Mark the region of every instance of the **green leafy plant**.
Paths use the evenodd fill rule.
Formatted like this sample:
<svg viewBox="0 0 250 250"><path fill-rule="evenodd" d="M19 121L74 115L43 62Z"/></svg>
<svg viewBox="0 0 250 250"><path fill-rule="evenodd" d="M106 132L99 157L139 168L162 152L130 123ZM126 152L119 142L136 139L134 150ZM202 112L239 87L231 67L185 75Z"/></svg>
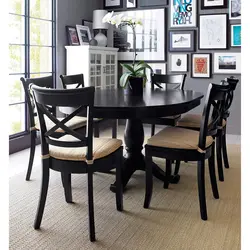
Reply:
<svg viewBox="0 0 250 250"><path fill-rule="evenodd" d="M126 87L128 83L130 78L143 78L143 86L145 86L145 84L147 81L146 69L151 69L149 70L153 71L151 67L146 63L144 61L140 61L140 62L132 64L133 65L125 64L121 64L122 67L126 69L126 72L121 76L120 81L120 86L125 88Z"/></svg>

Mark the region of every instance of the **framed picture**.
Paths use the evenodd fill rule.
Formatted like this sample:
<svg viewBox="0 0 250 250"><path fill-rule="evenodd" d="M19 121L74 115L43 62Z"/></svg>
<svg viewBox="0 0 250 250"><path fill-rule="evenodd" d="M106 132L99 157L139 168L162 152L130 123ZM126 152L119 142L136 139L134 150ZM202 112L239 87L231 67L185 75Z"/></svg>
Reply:
<svg viewBox="0 0 250 250"><path fill-rule="evenodd" d="M229 19L234 20L241 19L241 0L229 0Z"/></svg>
<svg viewBox="0 0 250 250"><path fill-rule="evenodd" d="M89 27L80 25L76 25L76 27L79 39L81 45L89 44L90 40L91 40L91 35Z"/></svg>
<svg viewBox="0 0 250 250"><path fill-rule="evenodd" d="M136 27L136 52L137 56L136 60L155 61L165 61L165 27L166 23L165 16L165 8L159 9L153 9L137 10L121 12L116 12L117 15L122 13L126 16L134 18L141 19L143 24ZM118 53L118 60L123 61L133 61L135 51L133 47L133 33L131 27L125 26L120 29L113 25L113 41L114 47L119 48Z"/></svg>
<svg viewBox="0 0 250 250"><path fill-rule="evenodd" d="M229 74L240 74L241 72L241 53L214 53L214 73Z"/></svg>
<svg viewBox="0 0 250 250"><path fill-rule="evenodd" d="M231 46L234 47L240 47L241 45L241 24L239 25L231 25Z"/></svg>
<svg viewBox="0 0 250 250"><path fill-rule="evenodd" d="M68 45L80 45L79 39L77 33L76 27L72 26L68 26L64 27L66 28L67 39L68 41Z"/></svg>
<svg viewBox="0 0 250 250"><path fill-rule="evenodd" d="M140 7L144 7L155 6L163 6L168 5L168 1L166 0L139 0L139 3Z"/></svg>
<svg viewBox="0 0 250 250"><path fill-rule="evenodd" d="M192 54L192 68L191 77L196 78L211 78L211 71L212 67L211 62L211 55L209 52L208 54L202 53L194 53L196 54Z"/></svg>
<svg viewBox="0 0 250 250"><path fill-rule="evenodd" d="M170 27L196 27L197 11L197 0L190 0L186 1L178 0L170 0L170 22Z"/></svg>
<svg viewBox="0 0 250 250"><path fill-rule="evenodd" d="M208 15L200 15L199 36L199 49L227 49L228 47L228 38L227 40L228 34L228 15L226 14L210 14Z"/></svg>
<svg viewBox="0 0 250 250"><path fill-rule="evenodd" d="M188 54L170 54L169 59L169 71L172 72L187 72L188 70Z"/></svg>
<svg viewBox="0 0 250 250"><path fill-rule="evenodd" d="M89 27L90 32L92 37L94 36L93 27L93 22L88 20L84 20L83 18L82 23L82 25L85 26Z"/></svg>
<svg viewBox="0 0 250 250"><path fill-rule="evenodd" d="M201 0L201 9L216 9L227 8L227 1L229 0Z"/></svg>
<svg viewBox="0 0 250 250"><path fill-rule="evenodd" d="M104 7L105 9L114 8L120 8L124 7L122 5L123 0L104 0Z"/></svg>
<svg viewBox="0 0 250 250"><path fill-rule="evenodd" d="M172 52L195 51L195 40L196 42L195 35L195 31L193 30L188 30L184 31L169 31L169 51Z"/></svg>
<svg viewBox="0 0 250 250"><path fill-rule="evenodd" d="M129 8L136 8L137 6L137 2L136 4L137 0L126 0L127 2L126 7Z"/></svg>

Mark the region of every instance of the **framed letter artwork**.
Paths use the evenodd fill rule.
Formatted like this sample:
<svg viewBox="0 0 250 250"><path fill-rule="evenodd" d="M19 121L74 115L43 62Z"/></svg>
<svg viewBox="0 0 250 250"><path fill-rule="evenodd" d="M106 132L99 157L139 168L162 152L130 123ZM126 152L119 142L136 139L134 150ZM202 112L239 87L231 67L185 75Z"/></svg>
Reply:
<svg viewBox="0 0 250 250"><path fill-rule="evenodd" d="M228 28L227 30L228 24L228 18L227 14L211 14L209 15L200 15L199 36L199 49L227 49L228 47L228 41L227 36Z"/></svg>
<svg viewBox="0 0 250 250"><path fill-rule="evenodd" d="M170 0L170 8L171 12L170 17L170 27L196 27L197 6L197 0Z"/></svg>
<svg viewBox="0 0 250 250"><path fill-rule="evenodd" d="M192 54L192 72L191 76L194 78L210 78L211 76L211 55L210 53L208 54L199 53L195 54Z"/></svg>

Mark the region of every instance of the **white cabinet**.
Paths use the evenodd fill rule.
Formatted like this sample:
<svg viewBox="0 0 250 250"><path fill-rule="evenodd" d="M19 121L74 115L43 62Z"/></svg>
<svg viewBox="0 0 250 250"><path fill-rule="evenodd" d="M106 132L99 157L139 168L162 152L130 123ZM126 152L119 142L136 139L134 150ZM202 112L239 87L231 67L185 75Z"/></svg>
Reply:
<svg viewBox="0 0 250 250"><path fill-rule="evenodd" d="M66 46L66 75L80 74L80 73L84 74L84 80L85 86L93 86L104 89L107 88L117 88L117 48L101 47L85 45L80 46Z"/></svg>

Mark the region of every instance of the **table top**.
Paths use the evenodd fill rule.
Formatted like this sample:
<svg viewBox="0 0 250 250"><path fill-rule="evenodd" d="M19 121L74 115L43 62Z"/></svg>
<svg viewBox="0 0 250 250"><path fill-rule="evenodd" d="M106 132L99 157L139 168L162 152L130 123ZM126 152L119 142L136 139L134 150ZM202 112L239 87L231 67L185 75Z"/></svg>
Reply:
<svg viewBox="0 0 250 250"><path fill-rule="evenodd" d="M142 97L131 96L124 94L124 89L119 88L117 89L97 89L95 92L94 117L111 118L115 118L119 119L126 118L151 118L155 117L168 116L185 113L192 109L200 104L200 100L204 97L203 93L196 92L192 90L164 90L158 89L152 90L149 88L145 88L144 92ZM68 114L72 112L72 108L62 108L62 107L58 109L64 113Z"/></svg>

